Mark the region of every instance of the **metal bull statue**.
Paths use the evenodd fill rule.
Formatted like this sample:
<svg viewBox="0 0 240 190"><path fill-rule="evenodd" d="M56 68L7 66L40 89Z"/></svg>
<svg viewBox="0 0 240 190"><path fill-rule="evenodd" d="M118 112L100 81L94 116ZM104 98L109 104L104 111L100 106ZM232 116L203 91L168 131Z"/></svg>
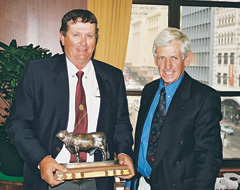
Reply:
<svg viewBox="0 0 240 190"><path fill-rule="evenodd" d="M61 130L56 136L63 142L70 153L75 155L75 162L79 162L79 153L82 152L87 152L91 155L93 155L96 150L98 149L101 151L103 159L103 161L106 161L107 158L109 158L109 154L107 145L106 141L106 137L104 133L102 132L98 132L83 134L79 133L69 132L66 130Z"/></svg>

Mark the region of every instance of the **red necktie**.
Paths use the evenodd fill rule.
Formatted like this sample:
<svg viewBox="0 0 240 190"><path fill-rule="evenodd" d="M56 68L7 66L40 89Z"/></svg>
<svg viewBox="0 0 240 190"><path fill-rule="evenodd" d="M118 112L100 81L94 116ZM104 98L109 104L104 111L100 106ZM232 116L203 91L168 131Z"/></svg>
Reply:
<svg viewBox="0 0 240 190"><path fill-rule="evenodd" d="M78 71L76 75L77 75L78 79L76 90L75 103L75 122L74 131L72 132L79 133L87 133L88 120L87 117L87 110L85 94L84 89L82 83L82 77L84 73L82 71ZM84 162L86 161L87 153L85 152L81 152L79 158L80 156L80 162ZM73 153L71 156L70 162L75 162L75 157Z"/></svg>

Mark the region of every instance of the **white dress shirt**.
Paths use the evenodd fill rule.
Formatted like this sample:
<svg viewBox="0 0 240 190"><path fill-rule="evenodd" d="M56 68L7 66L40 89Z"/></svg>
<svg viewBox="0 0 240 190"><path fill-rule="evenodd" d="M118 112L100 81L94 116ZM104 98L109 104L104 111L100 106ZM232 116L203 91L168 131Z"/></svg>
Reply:
<svg viewBox="0 0 240 190"><path fill-rule="evenodd" d="M87 109L88 119L88 133L92 132L96 132L97 122L99 113L100 103L100 94L98 85L95 72L92 61L90 60L89 62L82 70L84 73L82 80L86 98ZM67 61L68 76L69 84L69 113L67 129L68 132L73 132L74 128L75 120L75 101L76 87L78 79L77 75L75 74L79 71L66 57ZM57 163L69 163L71 155L64 145L62 149L56 158ZM87 162L93 162L94 160L94 156L89 156L91 155L87 154Z"/></svg>

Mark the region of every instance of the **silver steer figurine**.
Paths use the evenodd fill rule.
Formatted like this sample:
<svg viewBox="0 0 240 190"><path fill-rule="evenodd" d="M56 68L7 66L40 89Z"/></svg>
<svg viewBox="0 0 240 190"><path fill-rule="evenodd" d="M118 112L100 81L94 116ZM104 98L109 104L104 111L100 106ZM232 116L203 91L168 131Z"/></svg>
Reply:
<svg viewBox="0 0 240 190"><path fill-rule="evenodd" d="M93 155L96 150L98 149L101 151L103 159L101 160L106 161L107 158L109 158L109 154L107 145L106 141L106 137L104 133L102 132L97 132L84 134L80 133L69 132L66 130L61 130L56 136L63 142L70 153L75 155L75 162L80 162L79 159L79 153L82 152L87 152L91 155Z"/></svg>

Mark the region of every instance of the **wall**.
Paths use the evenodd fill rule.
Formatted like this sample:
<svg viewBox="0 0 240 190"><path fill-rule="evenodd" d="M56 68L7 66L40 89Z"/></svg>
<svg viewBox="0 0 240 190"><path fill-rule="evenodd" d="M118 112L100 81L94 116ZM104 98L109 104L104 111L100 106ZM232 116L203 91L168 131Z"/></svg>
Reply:
<svg viewBox="0 0 240 190"><path fill-rule="evenodd" d="M81 8L86 9L87 7L87 0L40 0L0 0L0 41L4 43L9 44L12 39L16 39L19 46L20 45L27 45L31 43L35 46L39 45L44 48L48 49L55 54L56 53L61 53L62 51L60 46L59 37L59 29L61 25L61 20L64 14L73 9Z"/></svg>

